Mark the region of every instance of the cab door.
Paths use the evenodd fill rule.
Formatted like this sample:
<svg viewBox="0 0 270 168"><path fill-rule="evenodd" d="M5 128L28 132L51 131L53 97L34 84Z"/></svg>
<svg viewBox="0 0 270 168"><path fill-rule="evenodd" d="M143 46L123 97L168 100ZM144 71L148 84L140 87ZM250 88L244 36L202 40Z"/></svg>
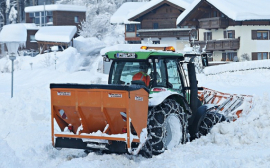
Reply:
<svg viewBox="0 0 270 168"><path fill-rule="evenodd" d="M185 95L184 92L183 85L180 74L179 73L178 62L175 60L167 60L165 61L166 63L168 78L168 87L172 89L177 91L184 96Z"/></svg>

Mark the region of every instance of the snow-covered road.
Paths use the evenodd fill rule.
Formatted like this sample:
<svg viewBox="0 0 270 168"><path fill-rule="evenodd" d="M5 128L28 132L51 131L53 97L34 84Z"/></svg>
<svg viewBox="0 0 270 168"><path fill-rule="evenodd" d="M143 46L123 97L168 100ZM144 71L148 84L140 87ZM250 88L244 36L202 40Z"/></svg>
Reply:
<svg viewBox="0 0 270 168"><path fill-rule="evenodd" d="M97 81L106 82L108 76L97 72L98 61L102 58L97 58L94 62L90 71L77 71L78 65L73 63L81 60L75 48L70 48L65 52L58 54L57 70L54 70L54 65L46 66L44 64L45 55L40 55L34 58L28 57L19 58L21 61L15 73L14 88L14 98L10 99L10 73L0 73L0 163L0 167L79 167L148 167L227 167L270 167L270 102L269 98L270 70L266 69L261 69L220 74L207 76L202 74L198 75L199 85L224 92L254 95L254 107L251 112L234 122L230 123L223 123L219 124L213 128L211 134L183 145L181 145L158 156L148 159L138 156L107 154L101 155L97 153L91 153L87 155L81 150L64 149L60 150L56 150L51 146L50 119L50 94L49 83L94 83ZM0 67L6 65L6 62L0 59ZM34 62L34 67L32 71L28 62ZM221 69L217 65L215 69Z"/></svg>

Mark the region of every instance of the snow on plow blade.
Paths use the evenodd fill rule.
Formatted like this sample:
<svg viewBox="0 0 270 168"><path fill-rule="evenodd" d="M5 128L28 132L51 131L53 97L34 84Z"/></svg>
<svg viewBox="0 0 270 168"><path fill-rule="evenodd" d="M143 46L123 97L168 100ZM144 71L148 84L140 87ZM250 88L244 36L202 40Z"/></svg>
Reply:
<svg viewBox="0 0 270 168"><path fill-rule="evenodd" d="M113 152L119 153L128 150L130 153L137 154L143 144L140 144L135 153L131 149L131 142L144 143L141 139L145 139L147 135L146 129L147 125L148 105L148 101L149 91L143 86L134 86L98 85L59 84L51 84L51 110L52 140L53 146L61 148L95 149L104 149L108 150L112 149ZM54 122L56 122L62 132L55 133ZM119 145L121 141L122 145Z"/></svg>
<svg viewBox="0 0 270 168"><path fill-rule="evenodd" d="M242 115L247 113L251 110L252 106L252 100L253 96L249 95L241 95L224 93L216 91L211 89L205 88L204 87L202 91L198 91L198 96L201 102L205 104L213 104L215 108L215 111L224 115L228 120L233 121L234 121Z"/></svg>

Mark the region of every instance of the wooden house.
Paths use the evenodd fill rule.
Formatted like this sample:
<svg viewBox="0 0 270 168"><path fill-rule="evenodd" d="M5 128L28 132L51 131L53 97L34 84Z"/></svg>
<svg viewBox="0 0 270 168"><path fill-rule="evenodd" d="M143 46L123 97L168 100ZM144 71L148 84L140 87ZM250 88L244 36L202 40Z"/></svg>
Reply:
<svg viewBox="0 0 270 168"><path fill-rule="evenodd" d="M249 0L244 3L242 1L228 0L217 1L211 0L194 0L190 7L179 16L177 20L177 24L179 27L194 26L198 30L199 34L195 41L190 44L193 45L199 45L212 57L214 61L222 61L253 60L270 59L270 13L268 9L270 2L262 0L253 1Z"/></svg>

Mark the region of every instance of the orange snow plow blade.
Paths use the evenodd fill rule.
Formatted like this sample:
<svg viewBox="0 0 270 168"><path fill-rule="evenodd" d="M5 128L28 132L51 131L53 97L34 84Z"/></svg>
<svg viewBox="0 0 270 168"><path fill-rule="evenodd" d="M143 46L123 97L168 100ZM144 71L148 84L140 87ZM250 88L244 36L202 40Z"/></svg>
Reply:
<svg viewBox="0 0 270 168"><path fill-rule="evenodd" d="M148 104L148 91L143 87L139 88L119 86L99 85L87 85L65 84L51 84L51 110L52 140L53 146L61 148L69 148L90 149L87 147L101 148L102 145L109 145L113 141L124 142L127 147L127 149L131 154L131 143L135 142L139 143L143 131L147 126ZM54 122L56 122L60 129L56 134L55 132Z"/></svg>
<svg viewBox="0 0 270 168"><path fill-rule="evenodd" d="M203 88L203 90L202 91L198 91L198 96L200 100L204 104L213 104L215 107L216 112L218 112L222 114L228 119L231 121L234 121L242 115L247 113L251 110L252 106L252 100L253 96L249 95L241 95L224 93L220 92L207 88Z"/></svg>

